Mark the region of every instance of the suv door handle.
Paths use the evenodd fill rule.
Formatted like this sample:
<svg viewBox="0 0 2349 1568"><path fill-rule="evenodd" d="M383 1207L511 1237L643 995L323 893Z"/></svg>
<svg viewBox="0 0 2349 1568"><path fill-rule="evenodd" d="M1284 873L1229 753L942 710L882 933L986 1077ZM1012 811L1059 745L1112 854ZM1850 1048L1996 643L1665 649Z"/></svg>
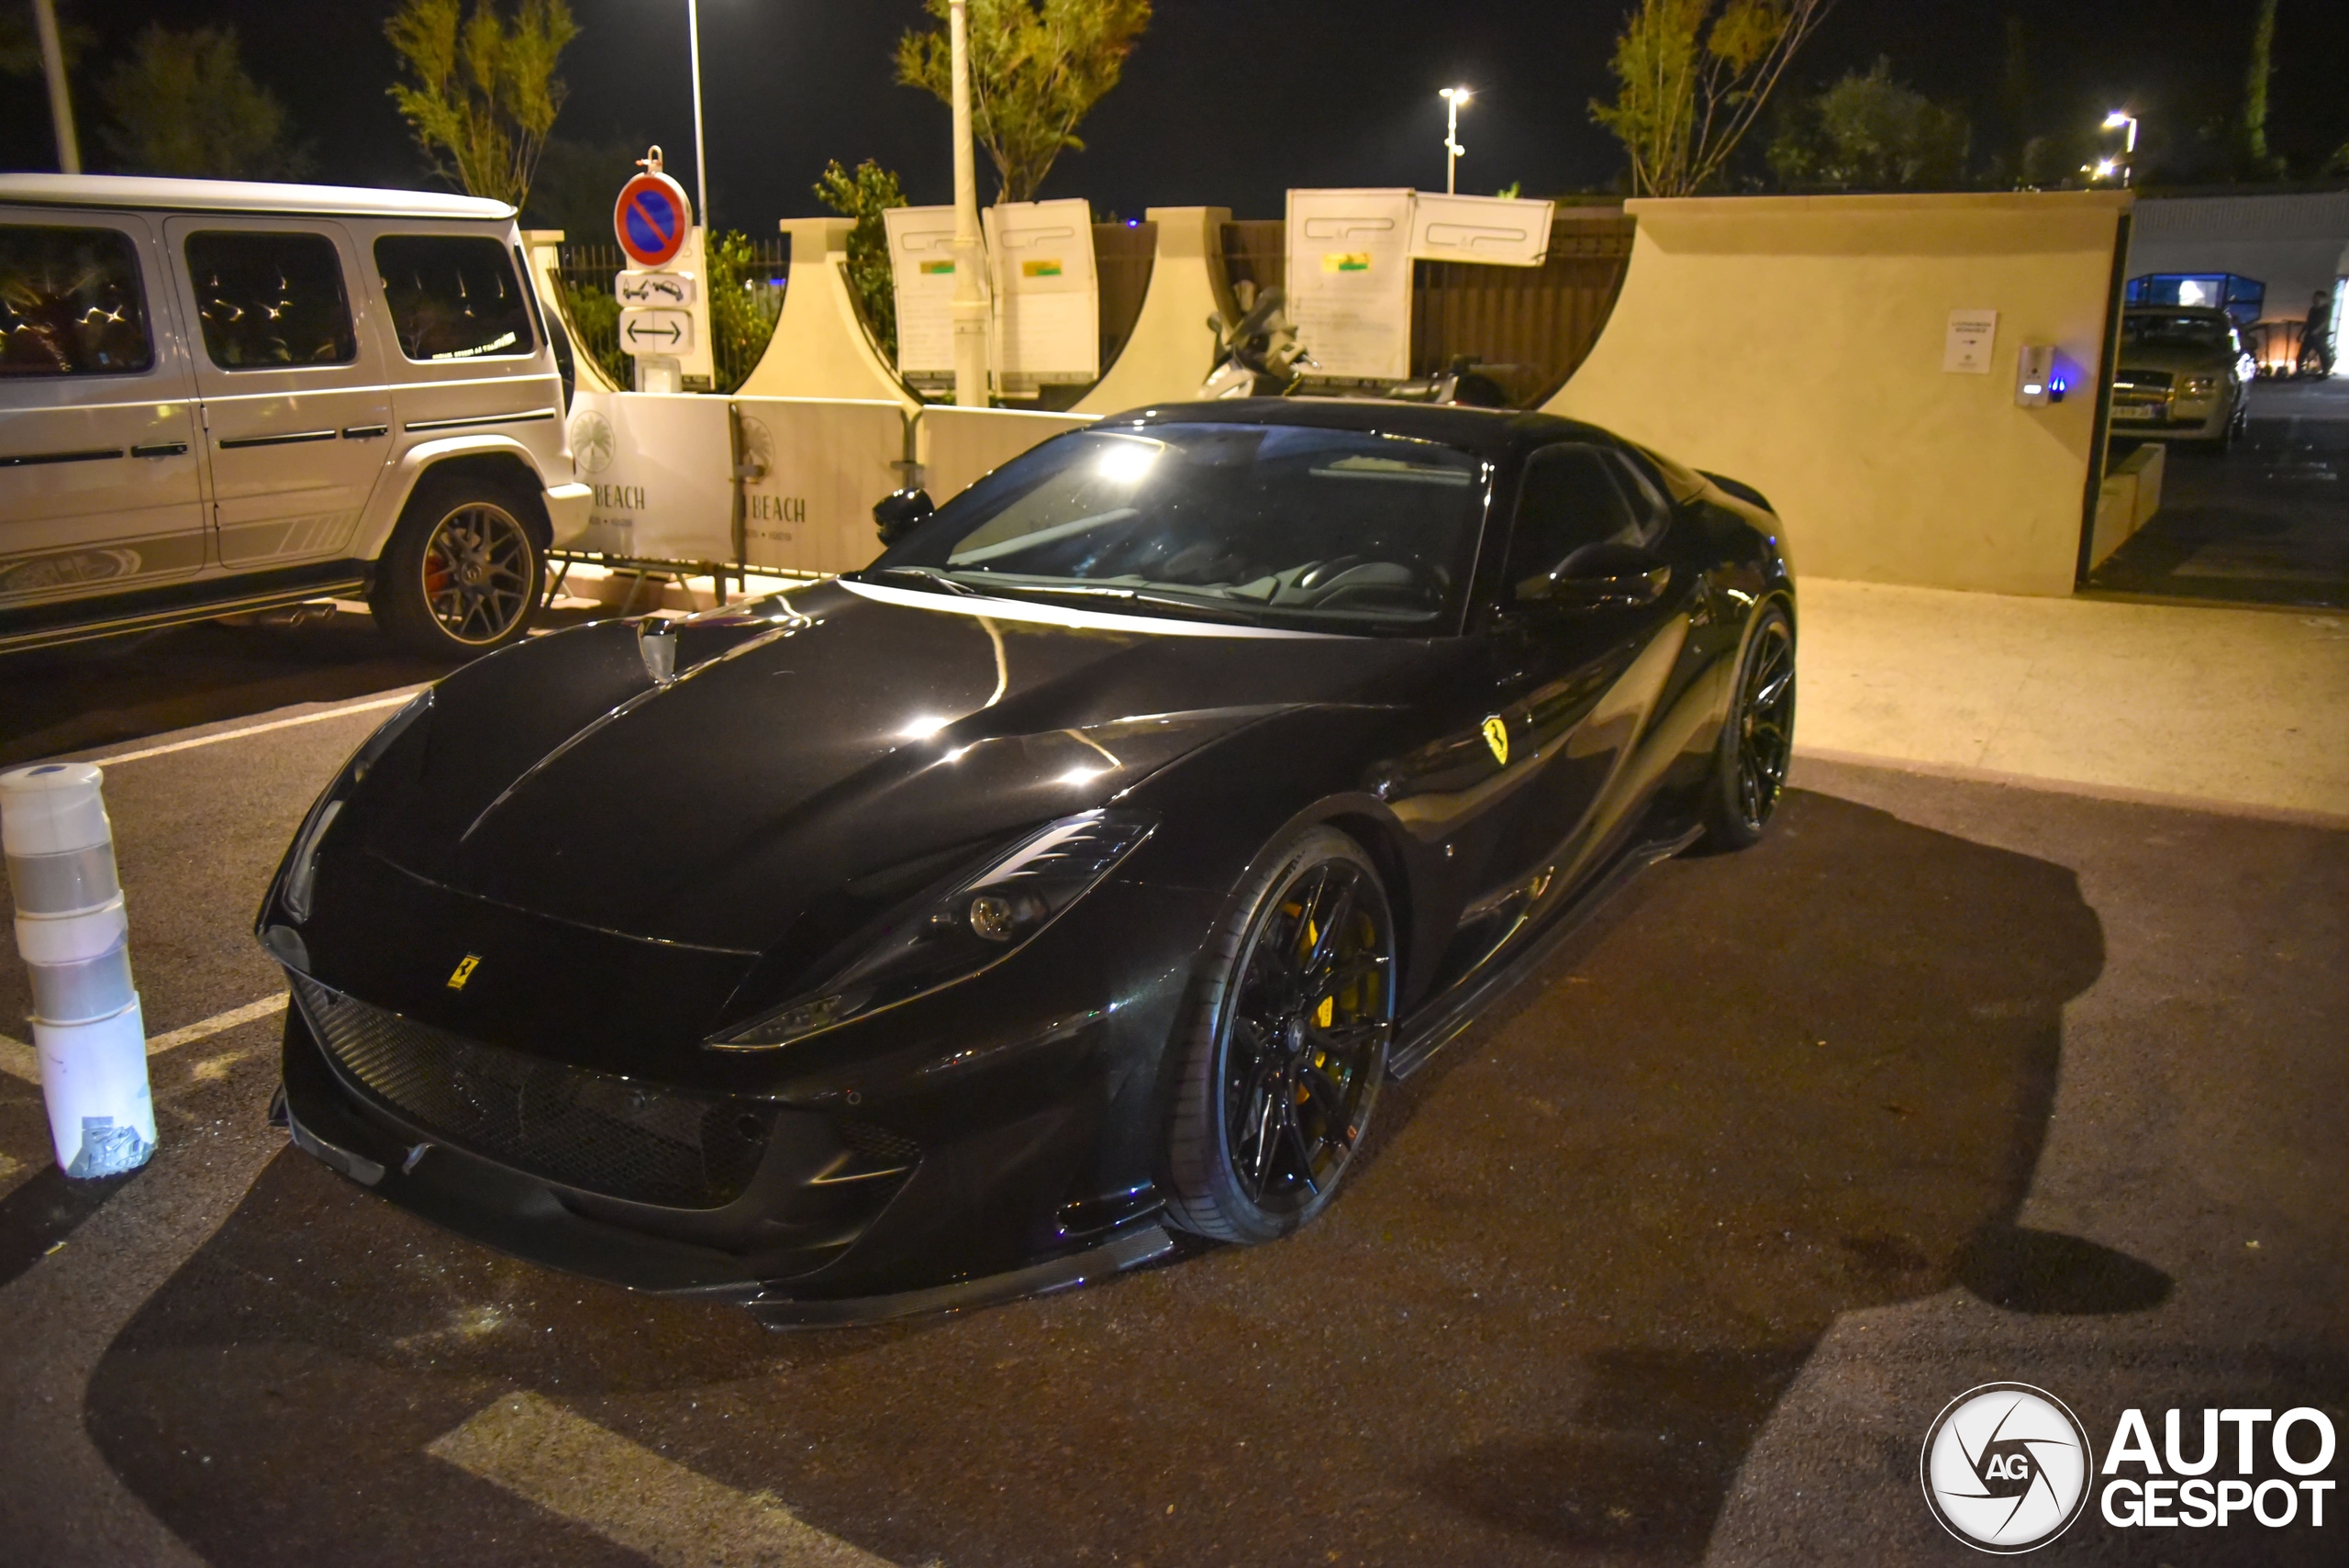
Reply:
<svg viewBox="0 0 2349 1568"><path fill-rule="evenodd" d="M130 455L134 458L161 458L184 455L190 450L186 442L166 442L134 446L130 450Z"/></svg>

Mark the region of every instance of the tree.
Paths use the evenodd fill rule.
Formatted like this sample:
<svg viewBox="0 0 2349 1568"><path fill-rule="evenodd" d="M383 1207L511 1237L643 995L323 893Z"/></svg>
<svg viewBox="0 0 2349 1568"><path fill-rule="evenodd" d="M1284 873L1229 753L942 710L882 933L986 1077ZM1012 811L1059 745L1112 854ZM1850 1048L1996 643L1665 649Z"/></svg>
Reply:
<svg viewBox="0 0 2349 1568"><path fill-rule="evenodd" d="M1121 77L1123 64L1152 19L1152 0L968 0L974 135L991 155L999 177L998 201L1031 200L1062 150L1084 150L1074 128ZM942 25L929 32L907 31L899 41L896 64L900 84L920 87L951 105L952 95L946 0L926 0L928 12Z"/></svg>
<svg viewBox="0 0 2349 1568"><path fill-rule="evenodd" d="M152 23L139 34L131 50L101 79L97 95L111 118L99 133L117 167L124 172L202 178L280 179L299 177L309 170L308 152L286 141L287 113L276 96L256 83L243 67L234 28L207 27L179 33Z"/></svg>
<svg viewBox="0 0 2349 1568"><path fill-rule="evenodd" d="M471 13L460 17L461 0L405 0L384 28L410 79L388 90L436 172L471 194L524 206L548 136L567 94L565 84L553 73L562 51L580 32L564 0L518 0L511 24L500 17L496 0L474 0Z"/></svg>
<svg viewBox="0 0 2349 1568"><path fill-rule="evenodd" d="M2284 173L2284 161L2271 154L2266 133L2269 106L2269 88L2273 72L2273 47L2278 0L2259 0L2245 76L2243 113L2239 135L2241 158L2244 172L2254 178L2277 179Z"/></svg>
<svg viewBox="0 0 2349 1568"><path fill-rule="evenodd" d="M1714 181L1754 123L1788 63L1823 18L1833 0L1640 0L1619 38L1609 68L1619 85L1613 104L1592 103L1593 117L1621 141L1630 158L1632 194L1685 197Z"/></svg>
<svg viewBox="0 0 2349 1568"><path fill-rule="evenodd" d="M817 197L834 212L856 220L848 245L847 272L849 284L861 306L867 326L885 358L894 364L896 355L895 287L883 212L907 205L897 175L867 159L852 173L836 161L829 162L813 190Z"/></svg>
<svg viewBox="0 0 2349 1568"><path fill-rule="evenodd" d="M1862 190L1953 189L1964 184L1971 132L1965 114L1941 106L1893 81L1888 60L1879 59L1868 72L1850 72L1817 96L1796 105L1771 142L1766 157L1774 172L1787 185Z"/></svg>

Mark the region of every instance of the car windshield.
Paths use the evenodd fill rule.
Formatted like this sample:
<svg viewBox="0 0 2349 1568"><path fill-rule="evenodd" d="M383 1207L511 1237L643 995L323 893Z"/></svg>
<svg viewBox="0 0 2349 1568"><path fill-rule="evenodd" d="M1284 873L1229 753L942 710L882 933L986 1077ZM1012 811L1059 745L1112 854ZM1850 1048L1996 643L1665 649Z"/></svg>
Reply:
<svg viewBox="0 0 2349 1568"><path fill-rule="evenodd" d="M1135 614L1178 614L1342 631L1431 636L1456 623L1478 539L1488 475L1482 458L1442 444L1375 433L1281 425L1190 423L1072 432L1033 450L962 493L885 554L864 575L881 581L1043 599Z"/></svg>
<svg viewBox="0 0 2349 1568"><path fill-rule="evenodd" d="M2124 318L2124 342L2132 345L2199 348L2217 351L2231 350L2230 329L2225 322L2207 315L2151 312L2131 312Z"/></svg>

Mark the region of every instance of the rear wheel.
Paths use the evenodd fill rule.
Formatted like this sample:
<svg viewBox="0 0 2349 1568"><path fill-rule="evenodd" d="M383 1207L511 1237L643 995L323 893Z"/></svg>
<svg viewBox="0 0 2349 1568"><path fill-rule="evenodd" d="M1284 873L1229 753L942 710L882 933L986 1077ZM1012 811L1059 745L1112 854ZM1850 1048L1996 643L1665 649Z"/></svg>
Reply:
<svg viewBox="0 0 2349 1568"><path fill-rule="evenodd" d="M1174 1042L1180 1060L1165 1157L1169 1222L1185 1231L1214 1240L1249 1243L1275 1240L1302 1227L1327 1207L1358 1149L1386 1072L1394 1018L1396 972L1393 918L1376 868L1353 839L1322 827L1290 839L1237 894L1204 954L1207 963Z"/></svg>
<svg viewBox="0 0 2349 1568"><path fill-rule="evenodd" d="M1742 659L1731 711L1720 737L1713 773L1705 799L1704 825L1706 847L1716 850L1743 849L1760 841L1782 795L1790 762L1795 713L1795 645L1792 625L1782 607L1771 603L1756 617Z"/></svg>
<svg viewBox="0 0 2349 1568"><path fill-rule="evenodd" d="M536 504L516 488L487 480L427 478L420 482L382 559L371 604L384 629L407 651L436 660L466 659L507 646L523 637L543 593L543 559L529 523Z"/></svg>

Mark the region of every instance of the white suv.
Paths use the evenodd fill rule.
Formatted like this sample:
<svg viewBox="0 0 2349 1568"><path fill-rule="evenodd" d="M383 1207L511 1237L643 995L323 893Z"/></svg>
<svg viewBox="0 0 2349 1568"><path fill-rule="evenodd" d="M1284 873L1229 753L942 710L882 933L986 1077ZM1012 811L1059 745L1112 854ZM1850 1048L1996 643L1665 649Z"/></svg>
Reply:
<svg viewBox="0 0 2349 1568"><path fill-rule="evenodd" d="M322 597L365 593L384 628L417 652L464 657L520 639L543 595L543 551L584 523L592 491L576 481L566 434L567 344L546 330L509 206L489 201L429 194L188 180L0 174L0 650L63 641Z"/></svg>

